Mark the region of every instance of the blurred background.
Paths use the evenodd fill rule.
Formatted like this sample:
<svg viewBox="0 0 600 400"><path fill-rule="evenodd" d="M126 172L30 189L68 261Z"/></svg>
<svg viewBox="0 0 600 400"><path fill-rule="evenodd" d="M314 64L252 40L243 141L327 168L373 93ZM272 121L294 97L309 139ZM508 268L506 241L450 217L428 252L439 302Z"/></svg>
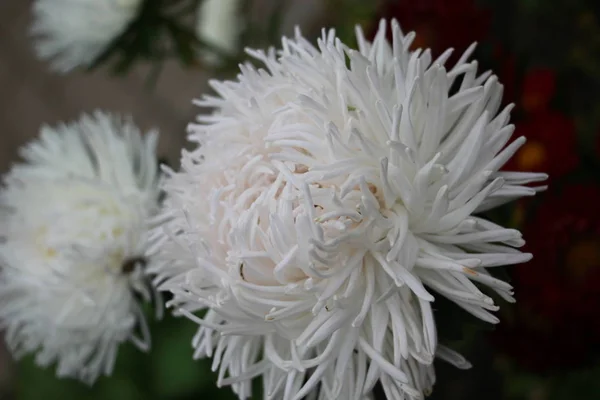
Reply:
<svg viewBox="0 0 600 400"><path fill-rule="evenodd" d="M549 172L551 189L536 198L503 207L487 217L523 231L528 250L536 255L532 262L504 271L515 288L518 307L501 302L500 326L485 326L439 301L436 309L442 340L462 350L475 367L464 372L440 363L437 367L438 382L431 399L542 400L600 400L600 3L596 0L400 0L375 1L353 0L255 0L221 1L234 6L235 15L204 7L198 0L185 16L187 31L197 34L197 38L180 39L174 53L161 58L141 51L116 67L107 60L90 71L80 70L63 75L52 72L47 63L36 59L30 34L32 0L3 0L0 4L0 173L5 173L18 158L17 149L38 134L40 125L76 119L81 112L102 109L131 115L144 130L155 127L161 130L160 155L176 166L180 150L185 144L185 128L198 112L190 101L207 91L207 79L234 77L236 64L244 58L242 47L276 45L282 34L290 34L298 24L309 37L315 37L322 26L334 27L345 42L353 43L354 26L359 23L371 37L380 18L398 18L404 31L417 31L414 47L430 47L435 55L452 46L458 55L476 40L479 44L475 56L483 70L492 69L503 83L505 104L514 103L513 120L519 134L529 139L506 168L513 170ZM32 400L37 399L233 399L229 388L217 389L208 362L192 361L191 338L196 328L189 321L170 318L152 326L153 351L143 355L128 344L120 348L115 374L90 388L74 381L55 379L53 370L37 369L30 358L14 363L4 349L0 349L0 399ZM228 39L221 43L207 43L212 34ZM210 20L218 32L206 32ZM155 26L144 26L152 33Z"/></svg>

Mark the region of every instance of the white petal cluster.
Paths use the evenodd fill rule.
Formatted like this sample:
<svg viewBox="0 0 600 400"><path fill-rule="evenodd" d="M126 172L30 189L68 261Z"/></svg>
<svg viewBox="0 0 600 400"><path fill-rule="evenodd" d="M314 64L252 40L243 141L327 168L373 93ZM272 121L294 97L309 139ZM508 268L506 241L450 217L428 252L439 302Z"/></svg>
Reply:
<svg viewBox="0 0 600 400"><path fill-rule="evenodd" d="M122 33L138 14L142 0L36 0L33 6L34 20L31 31L35 38L35 49L38 57L52 61L51 66L56 70L62 73L68 72L80 66L87 67Z"/></svg>
<svg viewBox="0 0 600 400"><path fill-rule="evenodd" d="M5 177L0 194L0 325L4 330L8 347L16 357L34 352L36 363L42 366L56 364L58 376L76 377L90 384L102 374L111 374L120 342L130 340L142 350L149 348L150 339L146 323L136 296L150 301L152 294L144 269L152 264L143 257L147 246L148 218L158 210L159 178L155 150L157 142L156 132L143 137L132 123L108 114L98 112L92 116L83 115L79 121L54 128L43 127L40 138L26 145L21 152L26 163L15 165Z"/></svg>
<svg viewBox="0 0 600 400"><path fill-rule="evenodd" d="M249 51L266 69L242 66L237 81L211 83L218 96L206 96L196 104L216 110L190 126L190 140L198 144L192 152L183 152L180 172L170 172L164 187L168 195L160 218L167 222L153 232L151 252L157 252L160 287L175 294L171 306L201 326L193 341L196 357L212 357L220 385L231 384L240 399L250 398L252 377L262 376L266 399L300 400L307 395L320 399L363 399L379 381L389 399L419 399L431 390L435 379L432 363L436 356L467 368L466 360L437 342L433 294L444 296L479 318L494 323L499 321L491 312L498 308L481 287L487 287L511 301L511 286L488 273L490 267L524 262L532 256L516 249L524 244L520 233L483 219L475 214L520 197L534 195L537 190L523 185L545 179L545 174L503 172L499 170L525 141L521 137L508 144L514 127L508 124L510 107L500 110L502 87L491 73L478 75L476 61L468 61L474 45L452 66L445 66L450 50L434 61L429 50L408 51L415 34L403 35L397 23L392 22L393 44L386 42L384 21L373 43L368 43L357 29L359 51L348 48L331 31L323 33L316 48L298 33L294 38L283 38L281 51Z"/></svg>

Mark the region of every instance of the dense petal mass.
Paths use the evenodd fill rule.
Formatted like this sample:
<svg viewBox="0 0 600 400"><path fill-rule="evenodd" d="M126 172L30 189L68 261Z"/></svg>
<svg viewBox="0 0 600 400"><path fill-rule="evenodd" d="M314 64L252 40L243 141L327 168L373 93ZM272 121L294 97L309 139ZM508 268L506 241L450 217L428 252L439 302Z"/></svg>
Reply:
<svg viewBox="0 0 600 400"><path fill-rule="evenodd" d="M143 138L133 123L99 112L91 116L83 116L78 122L53 128L43 127L41 137L25 146L21 153L26 162L15 165L5 177L0 195L0 260L2 267L0 278L0 324L5 331L8 346L16 357L35 352L37 364L44 366L57 363L57 375L75 377L90 383L94 382L100 374L109 374L115 361L118 345L129 338L142 349L148 349L150 337L134 292L149 300L153 292L146 283L145 268L149 261L144 258L147 240L147 220L158 208L159 181L155 149L158 135L152 134Z"/></svg>
<svg viewBox="0 0 600 400"><path fill-rule="evenodd" d="M39 58L52 60L52 67L58 71L65 73L79 66L89 66L127 27L137 15L142 0L36 0L33 6L34 20L31 30L35 38L35 48Z"/></svg>
<svg viewBox="0 0 600 400"><path fill-rule="evenodd" d="M246 64L235 82L211 82L218 96L205 96L197 105L216 109L191 126L190 139L198 144L197 149L183 153L181 171L170 172L164 187L168 195L160 218L166 223L154 231L152 251L160 260L158 284L175 295L171 305L201 326L193 342L196 357L212 357L219 384L231 384L241 400L250 397L251 377L263 377L265 398L300 399L309 394L319 399L363 399L379 381L389 399L418 399L431 390L435 379L432 363L436 355L464 368L469 364L452 350L438 345L432 303L436 292L478 317L494 324L496 305L475 283L486 285L511 301L511 286L489 275L487 267L520 263L531 257L516 250L524 243L518 231L503 228L474 214L520 197L534 195L537 189L523 185L545 179L545 175L498 171L525 141L521 137L508 144L514 127L508 124L510 108L500 110L502 87L493 75L477 73L477 63L467 61L473 46L451 67L444 66L451 50L433 61L429 51L408 51L414 34L403 35L398 25L392 22L393 44L387 43L385 22L371 45L358 29L359 50L348 49L331 31L323 33L315 48L298 33L293 39L283 38L281 51L250 51L267 69L258 69ZM196 312L208 309L202 318Z"/></svg>

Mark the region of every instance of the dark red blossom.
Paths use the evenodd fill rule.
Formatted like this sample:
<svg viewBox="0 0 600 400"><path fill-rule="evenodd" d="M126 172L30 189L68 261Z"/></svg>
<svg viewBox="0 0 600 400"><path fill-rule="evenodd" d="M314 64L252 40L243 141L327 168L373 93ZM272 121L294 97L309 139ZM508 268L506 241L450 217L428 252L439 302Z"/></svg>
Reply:
<svg viewBox="0 0 600 400"><path fill-rule="evenodd" d="M555 179L568 173L577 167L578 163L576 130L573 121L560 112L550 111L545 111L528 116L523 120L516 123L516 130L515 137L525 136L528 140L506 165L504 169L509 170L539 172L549 173L550 179Z"/></svg>
<svg viewBox="0 0 600 400"><path fill-rule="evenodd" d="M600 345L600 255L600 188L592 185L570 185L558 191L547 193L531 218L526 221L524 236L527 241L526 250L535 256L526 264L514 268L512 272L517 301L513 315L503 321L495 336L496 342L521 365L539 371L584 365L596 354Z"/></svg>
<svg viewBox="0 0 600 400"><path fill-rule="evenodd" d="M451 60L456 60L461 53L474 42L482 40L487 36L490 20L489 12L475 4L474 0L424 0L420 1L408 0L386 1L377 18L394 19L398 20L404 33L414 31L418 34L413 44L413 48L431 48L434 55L438 55L450 48L454 48L455 52ZM371 38L374 34L376 26L371 33ZM388 38L391 39L391 32Z"/></svg>
<svg viewBox="0 0 600 400"><path fill-rule="evenodd" d="M555 95L556 85L556 76L553 70L545 68L533 68L526 73L523 83L523 87L520 105L525 113L533 113L547 110L550 102Z"/></svg>

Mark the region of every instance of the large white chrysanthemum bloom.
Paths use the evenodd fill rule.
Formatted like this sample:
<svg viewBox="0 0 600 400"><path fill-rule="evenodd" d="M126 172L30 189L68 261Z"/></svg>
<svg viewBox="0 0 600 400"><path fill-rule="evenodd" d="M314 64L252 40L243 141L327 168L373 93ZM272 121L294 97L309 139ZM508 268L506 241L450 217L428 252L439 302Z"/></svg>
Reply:
<svg viewBox="0 0 600 400"><path fill-rule="evenodd" d="M216 109L191 127L190 139L198 144L195 150L183 153L180 172L170 172L164 187L168 195L160 219L167 222L153 232L151 253L158 256L158 285L174 294L173 307L201 326L193 341L196 357L212 357L220 385L231 384L241 400L250 396L252 377L263 377L265 398L299 400L308 394L319 399L363 399L379 381L389 399L419 399L431 390L435 378L432 363L435 355L464 368L469 364L450 349L437 345L434 294L444 296L479 318L495 324L497 307L481 286L486 286L511 301L511 286L491 276L487 268L524 262L532 256L516 249L525 243L517 230L503 228L475 214L516 198L533 195L537 190L523 185L545 179L543 174L498 171L525 141L521 137L508 144L514 127L508 124L510 106L499 112L503 88L494 76L477 74L477 62L468 62L473 46L452 66L445 66L450 50L434 61L429 50L408 51L415 34L404 35L394 21L392 46L386 40L384 21L372 45L358 32L359 51L351 50L337 39L333 31L325 32L315 48L298 33L294 39L283 38L281 52L249 51L267 67L261 71L245 65L235 82L211 82L219 97L207 96L197 104Z"/></svg>
<svg viewBox="0 0 600 400"><path fill-rule="evenodd" d="M21 153L26 162L14 166L4 178L4 186L0 191L0 325L5 331L8 347L16 357L34 352L36 363L45 366L56 363L58 376L75 377L92 384L101 374L109 374L112 370L119 344L129 339L143 351L151 345L148 329L137 298L152 299L145 268L151 264L144 256L147 245L148 219L158 210L159 178L155 150L157 142L156 132L143 137L132 123L98 111L94 116L84 116L73 124L42 128L41 138L26 145Z"/></svg>
<svg viewBox="0 0 600 400"><path fill-rule="evenodd" d="M51 66L59 72L66 73L80 66L86 67L91 65L111 43L115 39L122 34L138 13L142 0L36 0L33 6L34 20L31 30L35 38L35 51L40 58L52 60Z"/></svg>

